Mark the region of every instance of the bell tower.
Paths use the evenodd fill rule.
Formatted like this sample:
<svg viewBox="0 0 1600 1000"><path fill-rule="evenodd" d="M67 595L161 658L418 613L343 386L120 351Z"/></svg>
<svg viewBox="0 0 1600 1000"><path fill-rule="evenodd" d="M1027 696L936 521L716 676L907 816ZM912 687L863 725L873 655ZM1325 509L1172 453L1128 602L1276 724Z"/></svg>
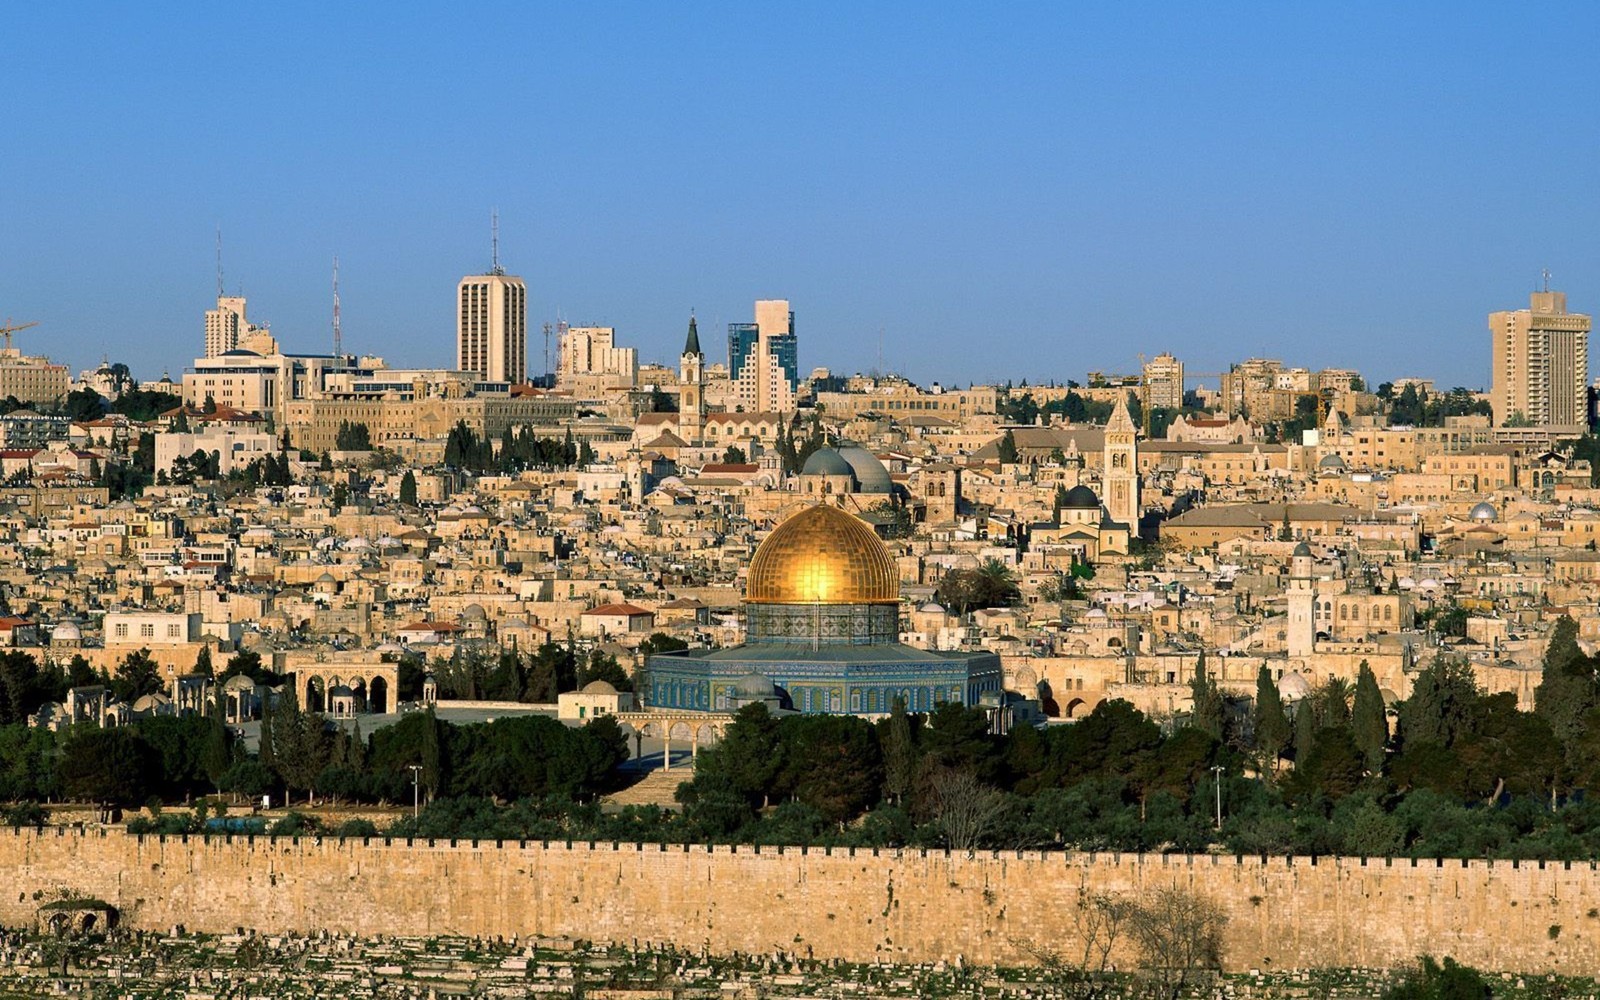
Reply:
<svg viewBox="0 0 1600 1000"><path fill-rule="evenodd" d="M702 442L705 409L704 402L704 357L700 346L695 317L691 314L684 350L680 359L680 390L679 397L678 436L691 446L699 446Z"/></svg>
<svg viewBox="0 0 1600 1000"><path fill-rule="evenodd" d="M1137 432L1123 396L1118 402L1104 432L1103 500L1108 519L1127 526L1131 537L1138 537L1141 509L1137 446Z"/></svg>

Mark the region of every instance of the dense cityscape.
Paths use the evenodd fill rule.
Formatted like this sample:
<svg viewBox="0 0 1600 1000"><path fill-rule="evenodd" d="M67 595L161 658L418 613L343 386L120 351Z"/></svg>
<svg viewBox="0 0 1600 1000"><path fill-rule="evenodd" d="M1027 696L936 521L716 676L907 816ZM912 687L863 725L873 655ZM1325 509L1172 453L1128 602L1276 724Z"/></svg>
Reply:
<svg viewBox="0 0 1600 1000"><path fill-rule="evenodd" d="M0 932L0 998L947 997L1179 1000L1600 1000L1600 377L1589 366L1595 286L1593 8L1558 0L1538 10L1104 5L511 8L127 8L90 1L8 11L6 143L0 150Z"/></svg>
<svg viewBox="0 0 1600 1000"><path fill-rule="evenodd" d="M1164 352L1133 373L949 387L799 367L801 340L791 303L761 300L712 361L690 316L678 366L642 365L612 328L558 326L551 373L529 376L524 283L499 267L460 280L456 367L394 371L376 357L287 353L234 295L204 313L203 353L178 376L140 381L126 363L103 363L68 382L65 367L13 348L1 368L7 538L2 768L11 825L108 824L129 833L781 845L833 848L1156 852L1583 861L1600 853L1591 788L1600 720L1595 664L1594 405L1585 367L1590 320L1552 290L1486 320L1495 373L1489 392L1439 388L1423 375L1369 387L1362 373L1254 358L1201 377ZM1221 913L1206 930L1220 959Z"/></svg>

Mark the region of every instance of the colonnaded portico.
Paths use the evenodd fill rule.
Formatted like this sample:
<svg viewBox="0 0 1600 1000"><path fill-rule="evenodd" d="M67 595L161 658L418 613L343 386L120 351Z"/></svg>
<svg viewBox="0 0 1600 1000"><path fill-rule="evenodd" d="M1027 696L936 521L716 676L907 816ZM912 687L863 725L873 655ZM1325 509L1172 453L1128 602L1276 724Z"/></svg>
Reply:
<svg viewBox="0 0 1600 1000"><path fill-rule="evenodd" d="M674 740L690 748L692 758L697 759L699 748L719 742L726 728L733 720L732 713L714 713L667 710L649 710L617 713L614 718L632 742L635 760L642 756L644 738L659 739L663 742L664 769L671 770L671 753Z"/></svg>
<svg viewBox="0 0 1600 1000"><path fill-rule="evenodd" d="M360 661L304 663L292 668L293 689L302 709L324 713L334 718L348 718L361 714L390 714L398 711L398 664L373 659Z"/></svg>

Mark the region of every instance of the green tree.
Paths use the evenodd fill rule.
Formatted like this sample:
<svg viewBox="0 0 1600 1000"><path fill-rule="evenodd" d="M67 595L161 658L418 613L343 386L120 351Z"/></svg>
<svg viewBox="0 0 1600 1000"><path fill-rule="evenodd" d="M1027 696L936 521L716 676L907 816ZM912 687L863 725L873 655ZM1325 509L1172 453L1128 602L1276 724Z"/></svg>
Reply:
<svg viewBox="0 0 1600 1000"><path fill-rule="evenodd" d="M318 713L302 711L292 686L280 698L278 703L263 720L263 745L271 744L271 765L291 793L296 791L309 792L315 788L316 780L328 763L331 747L324 717Z"/></svg>
<svg viewBox="0 0 1600 1000"><path fill-rule="evenodd" d="M1562 744L1571 745L1583 733L1583 720L1590 711L1600 705L1600 681L1597 677L1597 662L1585 655L1577 644L1577 623L1569 616L1563 615L1555 624L1545 651L1541 681L1535 692L1535 711L1548 723Z"/></svg>
<svg viewBox="0 0 1600 1000"><path fill-rule="evenodd" d="M744 464L747 460L745 452L740 448L734 445L729 445L722 456L722 460L724 464Z"/></svg>
<svg viewBox="0 0 1600 1000"><path fill-rule="evenodd" d="M372 451L369 428L365 423L342 421L336 433L335 450L342 451Z"/></svg>
<svg viewBox="0 0 1600 1000"><path fill-rule="evenodd" d="M784 762L778 785L800 801L814 808L828 821L842 825L858 816L877 799L882 785L882 759L871 727L864 721L848 715L810 715L789 717L779 726Z"/></svg>
<svg viewBox="0 0 1600 1000"><path fill-rule="evenodd" d="M1452 958L1446 957L1442 965L1429 956L1423 956L1402 982L1388 989L1383 995L1383 1000L1486 1000L1493 995L1489 985L1477 971L1467 966L1458 965Z"/></svg>
<svg viewBox="0 0 1600 1000"><path fill-rule="evenodd" d="M200 762L205 774L220 791L222 786L222 779L234 762L233 735L224 721L225 702L221 686L217 685L212 710L206 720L206 735Z"/></svg>
<svg viewBox="0 0 1600 1000"><path fill-rule="evenodd" d="M114 692L119 699L130 703L145 695L160 692L163 688L158 665L151 656L147 648L126 654L118 667L112 686Z"/></svg>
<svg viewBox="0 0 1600 1000"><path fill-rule="evenodd" d="M430 705L423 714L424 722L421 728L421 738L419 746L419 762L421 766L419 777L423 790L429 802L442 793L445 785L446 759L444 754L442 725L435 715L434 708Z"/></svg>
<svg viewBox="0 0 1600 1000"><path fill-rule="evenodd" d="M208 677L212 677L214 673L210 644L203 644L197 656L193 672Z"/></svg>
<svg viewBox="0 0 1600 1000"><path fill-rule="evenodd" d="M161 755L133 729L114 727L105 729L90 729L76 733L63 747L58 773L63 793L75 800L95 803L102 806L102 818L114 806L129 806L144 802L154 790L153 782L161 773Z"/></svg>
<svg viewBox="0 0 1600 1000"><path fill-rule="evenodd" d="M1270 769L1276 773L1279 762L1287 749L1291 734L1290 724L1282 702L1279 690L1267 665L1263 663L1258 672L1253 722L1256 752L1263 770Z"/></svg>
<svg viewBox="0 0 1600 1000"><path fill-rule="evenodd" d="M771 715L765 704L758 702L741 707L718 744L700 753L696 762L693 800L701 799L711 793L720 792L736 795L754 808L765 807L769 802L774 782L783 764L782 751L779 738L779 721Z"/></svg>
<svg viewBox="0 0 1600 1000"><path fill-rule="evenodd" d="M906 712L906 705L903 698L896 696L892 701L889 715L882 725L880 736L885 769L885 793L888 799L898 805L904 803L907 796L913 789L918 767L918 756L910 720Z"/></svg>
<svg viewBox="0 0 1600 1000"><path fill-rule="evenodd" d="M1360 662L1351 715L1352 736L1369 772L1376 774L1383 770L1389 736L1387 719L1382 695L1374 674L1367 661Z"/></svg>
<svg viewBox="0 0 1600 1000"><path fill-rule="evenodd" d="M413 470L407 469L400 482L399 491L399 503L409 506L417 506L417 483L415 474Z"/></svg>
<svg viewBox="0 0 1600 1000"><path fill-rule="evenodd" d="M1449 748L1470 726L1472 709L1481 694L1471 668L1465 660L1441 654L1418 674L1410 696L1399 708L1401 738L1408 744L1430 742Z"/></svg>
<svg viewBox="0 0 1600 1000"><path fill-rule="evenodd" d="M1020 458L1014 432L1008 428L1001 438L998 447L998 459L1003 464L1016 464Z"/></svg>
<svg viewBox="0 0 1600 1000"><path fill-rule="evenodd" d="M1203 650L1198 656L1190 685L1193 708L1190 716L1189 725L1220 741L1224 736L1226 720L1226 703L1216 682L1207 672Z"/></svg>
<svg viewBox="0 0 1600 1000"><path fill-rule="evenodd" d="M996 779L1000 759L998 743L990 734L987 714L981 709L952 701L940 703L930 714L916 736L921 756L934 766L951 770L970 772L983 781L992 783Z"/></svg>

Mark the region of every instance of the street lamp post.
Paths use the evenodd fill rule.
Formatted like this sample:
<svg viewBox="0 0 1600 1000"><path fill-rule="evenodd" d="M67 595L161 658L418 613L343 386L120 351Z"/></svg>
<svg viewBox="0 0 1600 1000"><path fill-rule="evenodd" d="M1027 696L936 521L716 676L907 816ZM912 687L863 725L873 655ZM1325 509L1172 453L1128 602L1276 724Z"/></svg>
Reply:
<svg viewBox="0 0 1600 1000"><path fill-rule="evenodd" d="M1216 829L1221 832L1222 824L1221 785L1222 775L1225 769L1222 765L1215 765L1210 768L1214 776L1216 811Z"/></svg>
<svg viewBox="0 0 1600 1000"><path fill-rule="evenodd" d="M414 804L414 820L418 819L420 815L420 773L422 769L420 764L407 765L413 776Z"/></svg>

